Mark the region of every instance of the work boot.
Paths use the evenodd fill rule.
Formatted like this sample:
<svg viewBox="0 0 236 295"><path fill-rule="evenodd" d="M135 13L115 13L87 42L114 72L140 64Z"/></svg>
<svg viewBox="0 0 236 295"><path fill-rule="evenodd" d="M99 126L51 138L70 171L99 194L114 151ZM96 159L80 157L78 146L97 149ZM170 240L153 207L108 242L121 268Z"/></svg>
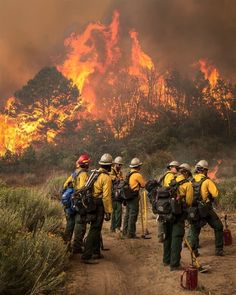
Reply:
<svg viewBox="0 0 236 295"><path fill-rule="evenodd" d="M217 250L215 253L216 256L224 256L224 254L223 250Z"/></svg>
<svg viewBox="0 0 236 295"><path fill-rule="evenodd" d="M163 243L164 241L164 233L160 233L159 235L158 233L158 241L159 243Z"/></svg>
<svg viewBox="0 0 236 295"><path fill-rule="evenodd" d="M103 254L99 253L100 254L94 254L92 258L93 259L104 259L105 258Z"/></svg>

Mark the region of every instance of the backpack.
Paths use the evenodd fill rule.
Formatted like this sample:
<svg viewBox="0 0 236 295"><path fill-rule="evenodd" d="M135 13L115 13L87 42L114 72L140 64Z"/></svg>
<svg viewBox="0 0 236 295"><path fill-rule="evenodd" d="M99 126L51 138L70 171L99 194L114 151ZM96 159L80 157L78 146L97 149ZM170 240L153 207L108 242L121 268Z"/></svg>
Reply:
<svg viewBox="0 0 236 295"><path fill-rule="evenodd" d="M148 197L150 202L152 206L152 210L154 214L157 214L156 204L157 194L157 189L162 195L161 189L159 189L163 187L162 183L167 174L172 173L168 171L157 180L153 179L154 180L150 180L146 183L145 188L148 192Z"/></svg>
<svg viewBox="0 0 236 295"><path fill-rule="evenodd" d="M72 196L75 190L73 189L75 188L68 188L64 190L61 197L61 202L65 209L67 214L71 215L75 214L75 209L74 205L72 201Z"/></svg>
<svg viewBox="0 0 236 295"><path fill-rule="evenodd" d="M116 178L116 179L112 181L112 199L119 202L122 202L123 200L119 186L120 186L120 182L123 181L117 178L117 176L118 176L116 171L114 169L114 171Z"/></svg>
<svg viewBox="0 0 236 295"><path fill-rule="evenodd" d="M132 171L134 172L129 172L126 176L125 180L121 180L117 186L116 190L117 196L119 196L120 199L125 200L131 200L139 196L139 191L135 191L131 189L129 184L129 180L132 174L139 173L140 172Z"/></svg>
<svg viewBox="0 0 236 295"><path fill-rule="evenodd" d="M199 181L198 182L193 179L192 181L193 191L194 191L193 202L192 206L189 209L188 216L190 221L197 221L201 218L205 218L208 214L211 207L211 203L210 202L208 203L202 201L201 192L201 187L204 181L208 179L208 177L204 177Z"/></svg>
<svg viewBox="0 0 236 295"><path fill-rule="evenodd" d="M168 187L162 187L158 188L156 192L156 196L154 202L154 207L157 213L163 221L168 221L170 222L175 220L175 216L180 215L183 211L182 205L182 201L181 200L177 200L177 190L179 186L189 181L186 179L184 179L178 182L174 179L174 181L173 179Z"/></svg>
<svg viewBox="0 0 236 295"><path fill-rule="evenodd" d="M82 216L82 217L86 217L86 222L90 222L95 220L96 218L96 211L97 207L93 196L93 186L95 182L98 178L100 174L104 173L106 172L100 172L97 170L93 170L91 174L84 187L78 190L74 193L74 205L78 214Z"/></svg>

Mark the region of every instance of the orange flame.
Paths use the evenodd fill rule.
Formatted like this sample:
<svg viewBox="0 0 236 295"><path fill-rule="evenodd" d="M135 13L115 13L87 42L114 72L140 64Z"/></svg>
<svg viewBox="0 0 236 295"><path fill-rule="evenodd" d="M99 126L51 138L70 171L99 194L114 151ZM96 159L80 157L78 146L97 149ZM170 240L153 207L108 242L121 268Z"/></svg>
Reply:
<svg viewBox="0 0 236 295"><path fill-rule="evenodd" d="M218 80L220 75L219 76L219 71L214 66L209 64L206 60L202 59L200 59L199 62L201 72L204 74L206 80L208 80L212 88L216 85L217 81Z"/></svg>
<svg viewBox="0 0 236 295"><path fill-rule="evenodd" d="M218 180L217 178L217 174L219 170L219 168L222 162L222 160L218 160L217 163L217 164L212 170L208 172L208 177L212 179L213 180L217 181Z"/></svg>
<svg viewBox="0 0 236 295"><path fill-rule="evenodd" d="M82 116L92 115L94 119L103 119L112 126L115 136L120 137L125 135L133 128L137 116L143 119L147 124L155 121L159 117L154 107L162 106L177 110L176 101L166 85L166 81L165 76L158 73L154 64L150 56L143 51L138 38L138 34L135 30L131 30L129 34L131 45L131 51L126 54L120 49L119 30L119 13L115 10L111 23L107 25L97 22L89 23L83 32L79 35L74 33L64 41L67 52L65 59L57 68L62 74L73 81L80 91L81 95L82 103L86 108ZM60 106L57 108L50 107L48 118L45 118L35 111L30 115L33 120L27 120L29 115L24 113L14 114L14 118L10 117L9 109L13 112L12 107L15 101L15 97L11 97L7 102L5 109L7 115L4 114L0 115L1 122L0 131L0 155L3 155L7 149L13 152L19 152L26 147L33 141L42 141L43 135L47 142L53 142L56 136L62 128L64 121L78 118L79 114L77 111L80 105L79 100L74 109L67 106ZM211 87L215 87L220 72L213 66L208 64L205 60L201 59L199 63L201 70L209 81ZM118 96L113 95L113 89L124 86L119 84L119 79L123 74L128 76L124 83L134 83L134 91L128 89L125 94L120 92ZM52 119L55 114L58 119L58 123L59 131L48 128L45 134L40 133L40 127ZM130 57L128 62L126 56Z"/></svg>
<svg viewBox="0 0 236 295"><path fill-rule="evenodd" d="M145 53L142 50L138 40L138 35L136 31L132 30L131 32L130 30L130 35L132 42L131 56L132 64L129 69L129 73L132 75L138 76L142 76L141 70L143 69L147 69L150 70L154 68L154 65L150 57Z"/></svg>

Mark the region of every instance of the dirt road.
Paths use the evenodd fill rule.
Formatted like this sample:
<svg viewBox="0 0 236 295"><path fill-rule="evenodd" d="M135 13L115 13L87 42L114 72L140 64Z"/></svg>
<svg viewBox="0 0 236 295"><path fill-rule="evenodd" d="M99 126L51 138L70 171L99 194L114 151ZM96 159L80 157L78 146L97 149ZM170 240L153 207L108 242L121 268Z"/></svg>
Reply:
<svg viewBox="0 0 236 295"><path fill-rule="evenodd" d="M197 291L189 291L183 290L180 286L180 278L181 272L178 271L170 272L169 267L162 266L162 244L158 243L156 236L156 221L150 217L149 224L149 229L152 238L148 240L141 239L137 240L131 240L123 239L118 236L109 232L109 224L105 224L103 232L104 242L105 246L111 250L104 252L105 259L99 261L99 264L93 265L85 265L80 263L80 257L77 255L72 257L68 274L68 283L64 295L75 295L79 294L90 295L169 295L190 294L195 295L199 294L218 295L231 295L236 294L236 242L231 246L225 247L225 257L218 257L214 256L214 234L212 229L207 226L202 230L200 241L201 245L199 261L211 265L211 272L199 275L199 286ZM184 248L182 252L182 263L185 267L190 264L190 255L188 249ZM236 218L229 219L231 231L236 233L236 223L232 223ZM141 235L140 225L139 223L137 233Z"/></svg>

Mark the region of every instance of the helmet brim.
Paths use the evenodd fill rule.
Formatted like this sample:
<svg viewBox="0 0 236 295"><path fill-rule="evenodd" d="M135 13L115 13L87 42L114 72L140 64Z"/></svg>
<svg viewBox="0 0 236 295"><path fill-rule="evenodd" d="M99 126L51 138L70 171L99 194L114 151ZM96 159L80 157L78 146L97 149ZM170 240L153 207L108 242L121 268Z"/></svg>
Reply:
<svg viewBox="0 0 236 295"><path fill-rule="evenodd" d="M129 165L130 168L135 168L139 167L143 165L143 163L138 164L140 165Z"/></svg>
<svg viewBox="0 0 236 295"><path fill-rule="evenodd" d="M99 165L106 165L104 166L108 165L106 166L111 165L112 165L112 161L111 163L109 162L110 163L105 162L107 163L99 161Z"/></svg>

